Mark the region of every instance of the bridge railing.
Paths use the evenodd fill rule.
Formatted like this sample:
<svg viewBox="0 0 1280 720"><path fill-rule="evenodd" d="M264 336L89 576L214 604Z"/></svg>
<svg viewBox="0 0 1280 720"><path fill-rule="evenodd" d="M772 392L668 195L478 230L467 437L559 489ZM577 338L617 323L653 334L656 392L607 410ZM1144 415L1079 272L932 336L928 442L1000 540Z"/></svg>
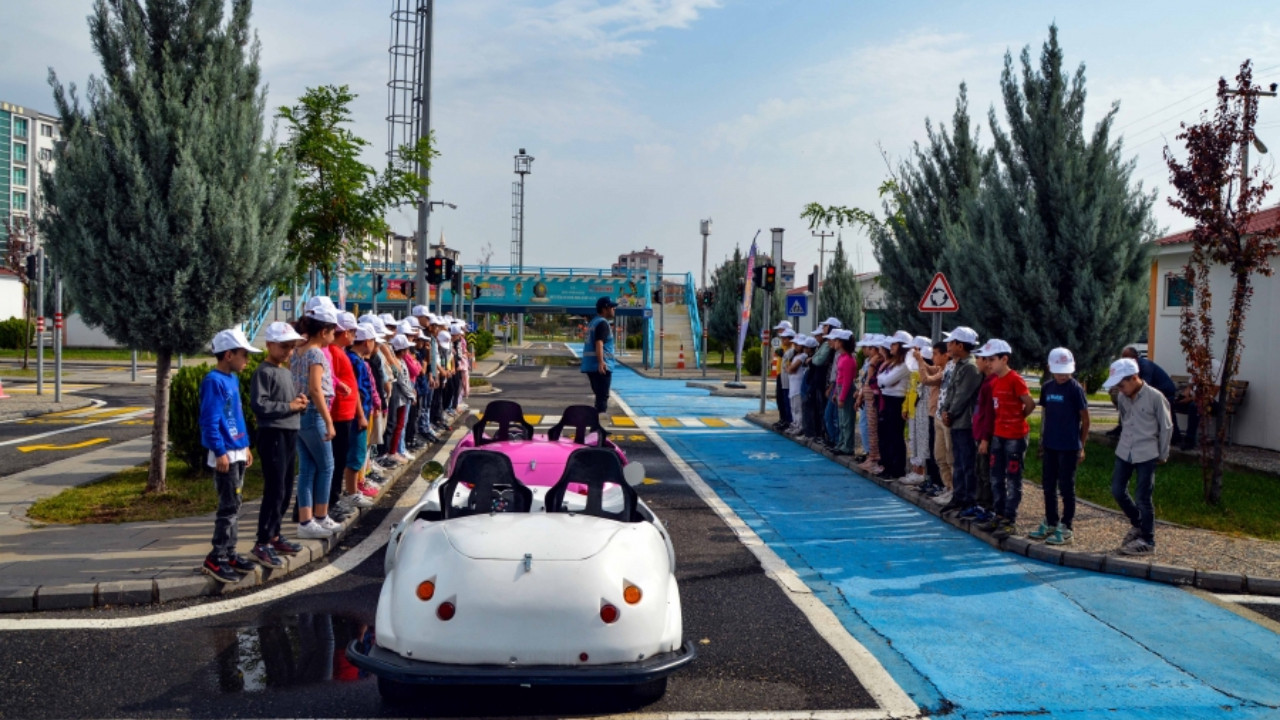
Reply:
<svg viewBox="0 0 1280 720"><path fill-rule="evenodd" d="M701 353L701 340L702 332L700 315L698 310L697 295L697 289L694 284L692 273L686 273L685 290L685 301L690 317L692 339L695 368L701 368L703 360Z"/></svg>

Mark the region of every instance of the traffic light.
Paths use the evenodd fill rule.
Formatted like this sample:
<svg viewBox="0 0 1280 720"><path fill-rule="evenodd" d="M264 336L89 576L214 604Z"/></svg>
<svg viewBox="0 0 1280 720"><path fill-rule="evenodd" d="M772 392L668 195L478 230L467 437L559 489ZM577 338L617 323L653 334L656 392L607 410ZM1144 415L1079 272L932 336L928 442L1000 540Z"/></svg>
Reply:
<svg viewBox="0 0 1280 720"><path fill-rule="evenodd" d="M28 281L33 282L38 280L37 263L37 254L33 253L26 256L26 277Z"/></svg>
<svg viewBox="0 0 1280 720"><path fill-rule="evenodd" d="M807 281L807 286L809 293L813 294L817 294L817 290L816 273L809 273Z"/></svg>
<svg viewBox="0 0 1280 720"><path fill-rule="evenodd" d="M416 281L405 281L402 286L402 292L406 298L416 298Z"/></svg>
<svg viewBox="0 0 1280 720"><path fill-rule="evenodd" d="M706 288L702 291L703 299L703 306L710 306L714 305L714 289L710 288Z"/></svg>
<svg viewBox="0 0 1280 720"><path fill-rule="evenodd" d="M384 276L380 273L374 273L375 290L375 294L379 294L383 293L385 284L384 280Z"/></svg>
<svg viewBox="0 0 1280 720"><path fill-rule="evenodd" d="M661 295L662 293L661 289L655 289L652 293L651 299L654 304L662 304L662 299Z"/></svg>
<svg viewBox="0 0 1280 720"><path fill-rule="evenodd" d="M482 293L482 289L481 286L473 281L471 288L472 296L473 299L481 297Z"/></svg>
<svg viewBox="0 0 1280 720"><path fill-rule="evenodd" d="M770 264L763 267L763 279L762 286L765 291L772 293L776 287L776 267Z"/></svg>
<svg viewBox="0 0 1280 720"><path fill-rule="evenodd" d="M451 284L452 290L456 297L461 296L463 289L463 280L461 272L456 272L452 274Z"/></svg>
<svg viewBox="0 0 1280 720"><path fill-rule="evenodd" d="M426 275L428 283L435 285L439 285L446 279L445 268L445 264L446 258L438 256L427 258Z"/></svg>
<svg viewBox="0 0 1280 720"><path fill-rule="evenodd" d="M763 285L763 275L764 265L754 267L752 280L754 287L761 288Z"/></svg>

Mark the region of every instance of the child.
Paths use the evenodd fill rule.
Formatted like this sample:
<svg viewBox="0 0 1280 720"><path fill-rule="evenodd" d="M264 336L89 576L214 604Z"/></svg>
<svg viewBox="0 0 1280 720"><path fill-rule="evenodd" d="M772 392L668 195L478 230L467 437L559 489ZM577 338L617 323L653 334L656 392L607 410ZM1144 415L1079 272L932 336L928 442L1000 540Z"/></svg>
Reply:
<svg viewBox="0 0 1280 720"><path fill-rule="evenodd" d="M990 478L990 443L994 433L994 410L992 398L992 384L995 380L989 358L975 355L974 362L982 376L982 380L973 412L972 431L974 440L978 447L975 459L975 497L977 508L972 520L980 524L987 523L996 518L992 501L992 492Z"/></svg>
<svg viewBox="0 0 1280 720"><path fill-rule="evenodd" d="M954 492L952 500L943 507L943 511L961 510L960 516L971 519L979 514L976 498L975 453L973 427L973 409L982 381L982 375L971 358L971 354L977 342L977 333L970 328L961 325L947 335L947 354L955 363L949 379L944 382L940 407L941 418L951 436Z"/></svg>
<svg viewBox="0 0 1280 720"><path fill-rule="evenodd" d="M297 440L298 459L297 500L299 538L314 539L330 537L339 525L328 517L330 488L333 472L332 440L336 433L329 408L334 395L333 374L327 347L332 344L338 319L336 311L328 304L316 304L299 320L296 328L305 339L305 343L289 360L295 386L307 394L309 405L301 416Z"/></svg>
<svg viewBox="0 0 1280 720"><path fill-rule="evenodd" d="M393 431L390 440L390 458L398 464L409 461L405 454L404 438L409 407L416 399L413 383L409 375L405 360L411 345L409 338L402 334L397 334L390 342L397 362L393 369L394 379L390 405Z"/></svg>
<svg viewBox="0 0 1280 720"><path fill-rule="evenodd" d="M1073 355L1067 348L1056 348L1049 354L1048 363L1052 378L1041 386L1042 427L1039 454L1042 459L1042 483L1045 501L1045 519L1036 530L1027 534L1030 539L1044 540L1047 545L1062 545L1071 543L1073 538L1072 528L1075 511L1075 475L1078 464L1084 460L1090 421L1086 395L1083 386L1072 377L1075 367ZM1062 498L1062 513L1060 522L1057 497L1060 490Z"/></svg>
<svg viewBox="0 0 1280 720"><path fill-rule="evenodd" d="M1173 427L1169 404L1164 395L1139 378L1139 367L1135 359L1123 358L1112 363L1108 380L1103 385L1104 389L1119 388L1118 403L1123 428L1116 448L1111 490L1113 497L1130 521L1132 526L1122 542L1120 553L1127 555L1149 555L1154 552L1154 510L1152 498L1156 465L1165 463L1169 456ZM1137 473L1136 500L1128 493L1129 479Z"/></svg>
<svg viewBox="0 0 1280 720"><path fill-rule="evenodd" d="M864 448L868 456L858 467L876 476L883 471L879 441L879 408L880 396L878 384L878 374L884 359L884 335L873 335L866 348L869 352L866 362L868 370L866 380L861 387L858 405L862 410L862 416L868 429L864 437Z"/></svg>
<svg viewBox="0 0 1280 720"><path fill-rule="evenodd" d="M219 500L212 540L212 551L203 561L202 572L223 583L235 583L252 570L251 561L236 552L238 514L241 504L245 470L253 463L247 429L241 405L238 373L246 366L249 351L262 352L250 345L242 330L238 327L220 332L214 337L212 345L217 364L203 379L199 389L201 442L208 451L208 465L214 468L215 487Z"/></svg>
<svg viewBox="0 0 1280 720"><path fill-rule="evenodd" d="M352 440L359 423L368 421L362 412L355 373L346 351L353 341L354 332L358 326L354 314L347 312L339 312L333 343L327 348L334 380L335 395L331 402L330 413L336 433L330 444L333 456L333 473L330 484L329 503L329 516L336 524L344 523L356 510L348 503L342 502L346 473L346 466Z"/></svg>
<svg viewBox="0 0 1280 720"><path fill-rule="evenodd" d="M808 351L811 340L808 335L801 335L794 338L790 352L784 355L785 366L783 371L788 375L789 399L792 421L791 425L783 430L789 435L795 437L803 434L806 398L805 393L805 362L809 356ZM791 330L783 330L784 334Z"/></svg>
<svg viewBox="0 0 1280 720"><path fill-rule="evenodd" d="M988 359L992 381L993 434L990 443L990 477L995 517L979 527L1003 538L1016 534L1016 519L1022 491L1022 472L1029 428L1026 418L1036 407L1024 379L1009 367L1011 348L1006 341L991 338L977 354Z"/></svg>
<svg viewBox="0 0 1280 720"><path fill-rule="evenodd" d="M375 331L369 327L357 325L354 331L346 333L349 339L344 346L347 362L351 369L358 398L355 418L351 427L350 438L343 462L342 495L340 503L352 511L373 506L373 501L359 489L360 476L363 472L367 453L369 420L373 412L374 391L371 373L365 359L371 353L374 343Z"/></svg>
<svg viewBox="0 0 1280 720"><path fill-rule="evenodd" d="M918 336L913 339L907 361L910 376L906 401L903 410L908 427L908 452L910 471L902 483L908 485L925 486L930 479L925 468L930 456L930 420L928 409L931 402L932 387L923 384L924 369L930 362L932 355L929 339Z"/></svg>
<svg viewBox="0 0 1280 720"><path fill-rule="evenodd" d="M284 565L278 555L297 555L301 547L282 538L280 533L283 514L293 492L297 435L300 427L300 414L309 404L306 395L295 388L288 364L296 346L304 339L286 322L274 322L266 330L267 356L254 372L250 386L250 403L257 421L258 434L257 441L264 479L263 497L258 519L256 543L251 553L252 559L265 566L278 567Z"/></svg>
<svg viewBox="0 0 1280 720"><path fill-rule="evenodd" d="M855 448L856 411L855 406L854 387L858 369L855 354L856 350L851 331L842 329L832 331L833 336L838 333L837 380L835 395L839 417L839 439L834 452L838 455L853 455Z"/></svg>

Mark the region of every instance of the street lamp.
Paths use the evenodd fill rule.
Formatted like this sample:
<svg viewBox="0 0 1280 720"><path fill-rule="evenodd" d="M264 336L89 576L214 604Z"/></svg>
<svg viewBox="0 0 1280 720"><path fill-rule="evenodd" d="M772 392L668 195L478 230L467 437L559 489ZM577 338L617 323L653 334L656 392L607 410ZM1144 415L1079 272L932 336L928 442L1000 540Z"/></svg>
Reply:
<svg viewBox="0 0 1280 720"><path fill-rule="evenodd" d="M707 375L707 354L708 350L707 341L708 337L705 296L707 289L707 282L706 273L708 240L712 219L700 220L700 231L703 240L702 253L701 291L698 296L702 308L701 315L702 334L701 343L702 372L704 379Z"/></svg>
<svg viewBox="0 0 1280 720"><path fill-rule="evenodd" d="M524 203L524 191L525 177L531 173L531 165L535 158L527 154L525 148L520 148L518 153L514 158L514 171L519 177L516 190L518 206L514 232L512 259L517 263L517 273L523 273ZM523 344L524 314L520 313L518 317L518 343Z"/></svg>

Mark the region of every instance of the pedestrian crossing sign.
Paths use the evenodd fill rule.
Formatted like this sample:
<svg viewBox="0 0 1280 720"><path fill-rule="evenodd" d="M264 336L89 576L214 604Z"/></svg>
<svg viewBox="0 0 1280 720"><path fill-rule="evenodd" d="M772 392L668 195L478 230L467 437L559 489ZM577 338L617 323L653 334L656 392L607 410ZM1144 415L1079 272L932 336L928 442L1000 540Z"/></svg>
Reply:
<svg viewBox="0 0 1280 720"><path fill-rule="evenodd" d="M801 317L808 315L807 306L808 297L804 295L789 296L786 301L786 314L790 317Z"/></svg>

